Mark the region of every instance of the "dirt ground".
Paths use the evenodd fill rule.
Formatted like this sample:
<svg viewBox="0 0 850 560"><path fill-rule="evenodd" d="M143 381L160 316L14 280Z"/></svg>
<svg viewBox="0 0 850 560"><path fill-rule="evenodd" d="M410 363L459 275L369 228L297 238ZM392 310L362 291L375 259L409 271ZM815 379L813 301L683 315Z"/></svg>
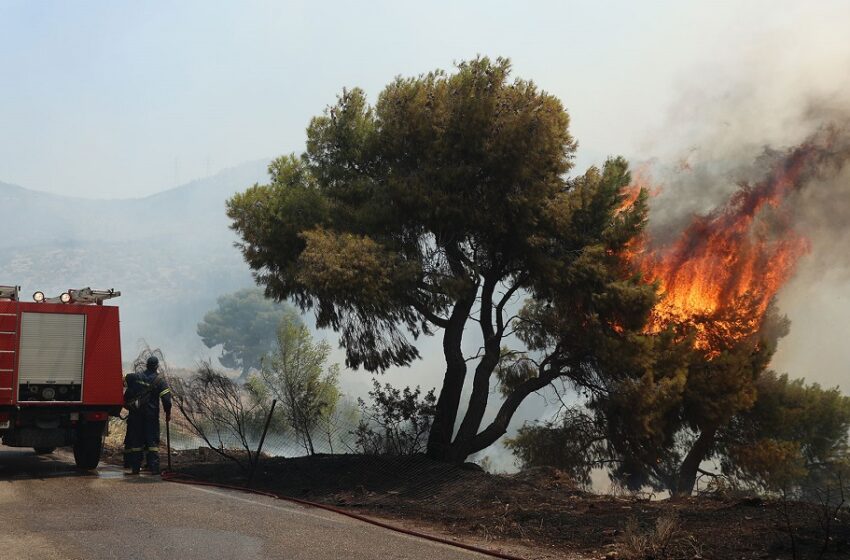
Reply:
<svg viewBox="0 0 850 560"><path fill-rule="evenodd" d="M431 461L424 457L376 457L353 455L326 455L291 459L263 456L250 484L253 488L340 507L409 527L518 554L526 558L632 558L677 559L822 558L850 558L850 513L831 521L829 538L823 530L823 511L816 504L778 502L758 498L700 497L678 500L656 500L634 495L597 495L582 491L555 469L534 469L513 475L491 475L473 467L459 467ZM176 452L172 457L174 470L190 477L243 486L249 484L249 472L208 449ZM108 451L107 460L120 463L120 451ZM826 541L830 551L820 553Z"/></svg>

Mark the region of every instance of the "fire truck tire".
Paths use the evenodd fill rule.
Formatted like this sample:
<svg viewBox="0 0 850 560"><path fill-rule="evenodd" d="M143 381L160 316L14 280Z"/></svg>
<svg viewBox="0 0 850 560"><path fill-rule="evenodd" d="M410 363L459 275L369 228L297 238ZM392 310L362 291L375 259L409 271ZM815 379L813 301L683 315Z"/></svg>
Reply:
<svg viewBox="0 0 850 560"><path fill-rule="evenodd" d="M36 454L40 455L49 454L53 452L56 448L54 447L34 447L34 450Z"/></svg>
<svg viewBox="0 0 850 560"><path fill-rule="evenodd" d="M76 441L73 448L75 461L77 468L85 470L95 469L99 462L103 446L103 442L105 437L105 422L91 422L81 425L78 429Z"/></svg>

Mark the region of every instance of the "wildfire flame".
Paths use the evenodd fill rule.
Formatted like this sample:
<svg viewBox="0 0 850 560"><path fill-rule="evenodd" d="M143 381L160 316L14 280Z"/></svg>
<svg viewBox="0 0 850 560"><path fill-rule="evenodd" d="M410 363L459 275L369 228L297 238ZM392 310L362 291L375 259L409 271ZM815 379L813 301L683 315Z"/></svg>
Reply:
<svg viewBox="0 0 850 560"><path fill-rule="evenodd" d="M725 344L751 335L759 330L771 300L793 274L798 260L809 251L809 240L794 228L788 196L801 185L814 151L811 146L804 145L791 152L759 183L742 185L723 205L706 215L696 216L673 242L664 246L653 245L650 239L641 239L628 256L647 279L658 284L662 296L652 312L647 332L658 332L672 324L690 323L697 325L695 347L706 351L709 358L718 353L716 337L720 336ZM631 191L624 195L627 204L635 199ZM705 328L705 317L712 320L711 332Z"/></svg>

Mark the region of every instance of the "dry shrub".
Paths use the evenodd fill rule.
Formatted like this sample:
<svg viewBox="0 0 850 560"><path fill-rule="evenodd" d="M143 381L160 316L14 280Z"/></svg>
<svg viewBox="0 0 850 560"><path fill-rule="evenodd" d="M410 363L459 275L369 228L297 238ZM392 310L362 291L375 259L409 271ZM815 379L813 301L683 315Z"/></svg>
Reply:
<svg viewBox="0 0 850 560"><path fill-rule="evenodd" d="M202 362L193 376L187 379L172 379L173 401L192 433L200 438L212 450L235 463L244 471L252 470L258 458L254 449L262 431L265 415L256 399L251 396L246 388L212 367L209 362Z"/></svg>
<svg viewBox="0 0 850 560"><path fill-rule="evenodd" d="M701 551L694 538L683 531L678 515L674 512L664 514L657 518L654 527L643 529L635 516L628 519L620 540L622 556L623 560L676 560L682 558L701 558Z"/></svg>
<svg viewBox="0 0 850 560"><path fill-rule="evenodd" d="M634 502L648 502L653 500L657 496L654 492L641 489L633 489L629 488L619 480L611 480L607 489L603 495L619 500L626 500Z"/></svg>

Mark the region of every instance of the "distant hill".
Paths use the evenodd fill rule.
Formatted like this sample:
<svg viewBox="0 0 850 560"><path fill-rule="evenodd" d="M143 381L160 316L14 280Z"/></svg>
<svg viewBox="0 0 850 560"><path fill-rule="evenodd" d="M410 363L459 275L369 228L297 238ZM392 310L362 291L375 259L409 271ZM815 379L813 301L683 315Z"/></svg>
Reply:
<svg viewBox="0 0 850 560"><path fill-rule="evenodd" d="M125 359L136 353L141 339L161 348L172 361L190 364L206 351L195 334L195 325L221 294L252 284L250 272L233 243L236 239L225 213L225 202L231 195L256 183L267 182L267 161L256 160L145 198L112 200L92 200L54 195L0 182L0 284L21 284L24 297L39 289L51 296L72 287L119 288L123 295L115 301L121 308L123 346Z"/></svg>

